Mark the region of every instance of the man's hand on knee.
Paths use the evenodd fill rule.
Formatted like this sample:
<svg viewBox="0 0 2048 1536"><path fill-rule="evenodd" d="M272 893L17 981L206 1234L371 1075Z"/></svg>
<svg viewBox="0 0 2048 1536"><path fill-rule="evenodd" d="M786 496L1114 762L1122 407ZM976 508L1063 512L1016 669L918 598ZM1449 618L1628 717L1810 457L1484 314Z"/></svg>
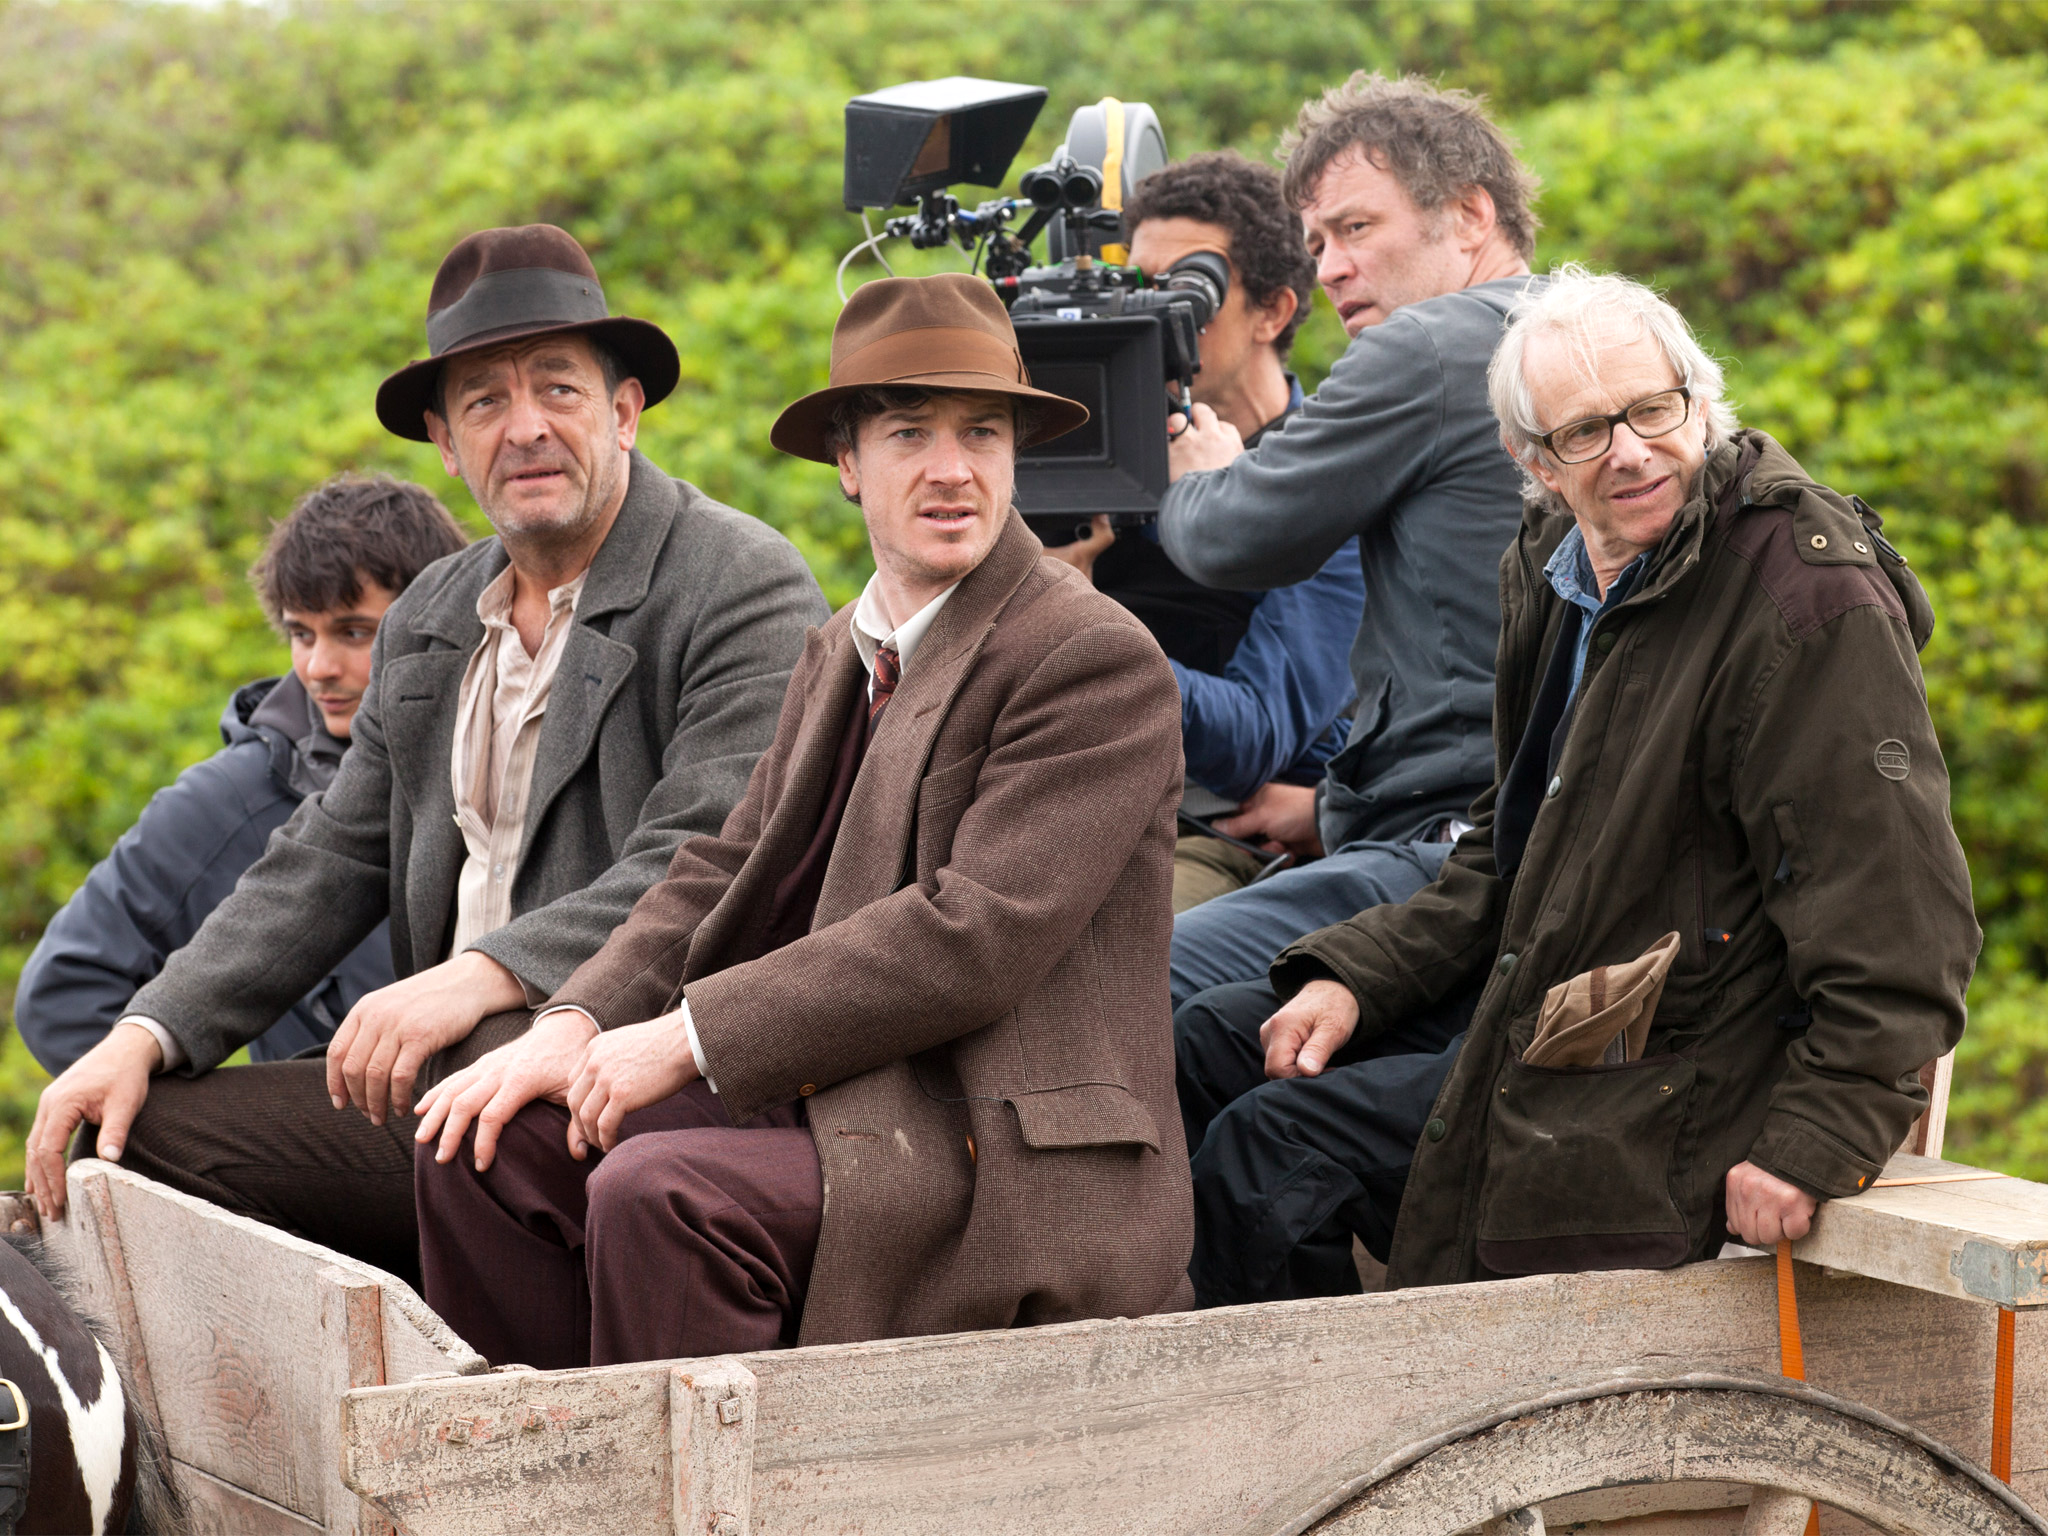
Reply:
<svg viewBox="0 0 2048 1536"><path fill-rule="evenodd" d="M43 1090L26 1144L26 1187L44 1220L61 1218L66 1204L65 1161L69 1142L80 1123L90 1120L100 1128L95 1150L101 1158L119 1160L133 1121L146 1099L150 1076L162 1066L163 1054L155 1038L143 1027L118 1024L108 1035Z"/></svg>
<svg viewBox="0 0 2048 1536"><path fill-rule="evenodd" d="M452 1160L472 1122L476 1126L475 1167L481 1173L491 1166L500 1132L521 1109L540 1099L563 1104L597 1029L594 1021L578 1010L545 1014L524 1034L435 1085L421 1098L416 1143L438 1142L434 1158L441 1164ZM576 1132L572 1118L572 1149Z"/></svg>
<svg viewBox="0 0 2048 1536"><path fill-rule="evenodd" d="M486 1015L525 1006L525 988L509 970L481 951L469 950L438 965L366 995L351 1010L330 1045L326 1059L328 1090L337 1110L352 1104L380 1126L388 1116L408 1114L419 1073L434 1054L464 1039Z"/></svg>
<svg viewBox="0 0 2048 1536"><path fill-rule="evenodd" d="M593 1142L606 1153L614 1147L623 1116L675 1094L700 1076L688 1039L681 1010L655 1020L612 1030L591 1041L567 1100L571 1114L570 1147L579 1158Z"/></svg>
<svg viewBox="0 0 2048 1536"><path fill-rule="evenodd" d="M1318 1075L1336 1052L1351 1038L1359 1019L1358 1001L1348 988L1334 980L1320 979L1311 981L1260 1027L1260 1040L1265 1049L1265 1071L1271 1080Z"/></svg>
<svg viewBox="0 0 2048 1536"><path fill-rule="evenodd" d="M1797 1241L1809 1233L1818 1202L1804 1191L1745 1160L1731 1169L1726 1177L1727 1229L1745 1244L1769 1250L1782 1240Z"/></svg>

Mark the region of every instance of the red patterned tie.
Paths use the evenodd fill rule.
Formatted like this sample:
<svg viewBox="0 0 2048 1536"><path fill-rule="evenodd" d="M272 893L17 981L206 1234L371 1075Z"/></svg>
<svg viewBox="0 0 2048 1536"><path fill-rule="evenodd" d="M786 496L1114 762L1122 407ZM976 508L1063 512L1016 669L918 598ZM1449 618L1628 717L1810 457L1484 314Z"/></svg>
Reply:
<svg viewBox="0 0 2048 1536"><path fill-rule="evenodd" d="M891 697L900 679L900 663L898 653L893 646L883 646L874 655L872 686L868 714L868 723L871 730L883 709Z"/></svg>

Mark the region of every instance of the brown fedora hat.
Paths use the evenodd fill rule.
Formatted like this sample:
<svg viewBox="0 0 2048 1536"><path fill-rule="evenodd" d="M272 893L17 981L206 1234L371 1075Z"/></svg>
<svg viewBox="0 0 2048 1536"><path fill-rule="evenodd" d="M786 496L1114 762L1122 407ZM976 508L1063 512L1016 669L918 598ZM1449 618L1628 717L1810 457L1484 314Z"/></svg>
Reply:
<svg viewBox="0 0 2048 1536"><path fill-rule="evenodd" d="M1009 315L988 283L960 272L927 277L878 279L862 285L846 304L835 326L828 387L799 399L784 410L771 430L771 443L786 454L834 464L829 422L836 402L864 388L884 386L942 391L986 392L1025 397L1044 403L1044 417L1020 448L1050 440L1085 423L1089 413L1080 403L1031 386Z"/></svg>
<svg viewBox="0 0 2048 1536"><path fill-rule="evenodd" d="M546 224L478 231L459 242L442 262L431 290L426 323L430 357L412 362L387 378L379 388L375 405L379 419L394 435L428 442L423 413L436 406L440 372L449 358L515 340L565 331L582 331L601 341L619 357L627 374L638 379L650 407L672 393L680 374L678 354L668 335L650 322L610 315L596 272L579 242L565 230Z"/></svg>

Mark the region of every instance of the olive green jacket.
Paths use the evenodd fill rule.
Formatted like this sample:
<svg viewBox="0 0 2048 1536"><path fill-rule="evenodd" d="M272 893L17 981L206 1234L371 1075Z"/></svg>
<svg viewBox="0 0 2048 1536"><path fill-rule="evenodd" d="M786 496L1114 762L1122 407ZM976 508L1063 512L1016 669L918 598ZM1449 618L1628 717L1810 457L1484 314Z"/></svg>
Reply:
<svg viewBox="0 0 2048 1536"><path fill-rule="evenodd" d="M1932 630L1932 608L1865 508L1817 485L1770 437L1746 430L1715 453L1632 597L1598 618L1556 774L1511 879L1496 872L1493 805L1523 732L1567 606L1541 575L1571 520L1532 510L1501 564L1502 626L1495 715L1496 779L1437 881L1413 898L1309 935L1275 960L1272 977L1284 997L1315 976L1335 976L1358 996L1362 1033L1480 988L1471 1026L1417 1151L1392 1245L1390 1285L1446 1284L1498 1274L1667 1265L1711 1256L1722 1243L1724 1175L1745 1159L1821 1198L1866 1188L1925 1104L1916 1069L1957 1042L1980 938L1916 653ZM1593 1068L1535 1068L1521 1062L1547 989L1595 966L1631 960L1674 929L1682 940L1641 1061Z"/></svg>

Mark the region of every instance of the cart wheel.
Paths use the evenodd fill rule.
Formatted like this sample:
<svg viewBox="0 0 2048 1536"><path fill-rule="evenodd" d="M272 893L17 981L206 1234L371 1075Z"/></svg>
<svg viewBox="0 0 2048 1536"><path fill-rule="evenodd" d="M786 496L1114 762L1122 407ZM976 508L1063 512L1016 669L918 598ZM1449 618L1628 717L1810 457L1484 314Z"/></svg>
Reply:
<svg viewBox="0 0 2048 1536"><path fill-rule="evenodd" d="M1703 1482L1748 1484L1757 1490L1746 1530L1774 1532L1812 1500L1854 1515L1888 1536L1983 1536L2048 1532L2048 1525L2007 1487L1919 1432L1880 1413L1788 1381L1698 1373L1675 1377L1618 1377L1510 1405L1403 1449L1318 1499L1282 1529L1333 1536L1454 1536L1465 1532L1542 1530L1538 1508L1546 1501L1605 1488Z"/></svg>

